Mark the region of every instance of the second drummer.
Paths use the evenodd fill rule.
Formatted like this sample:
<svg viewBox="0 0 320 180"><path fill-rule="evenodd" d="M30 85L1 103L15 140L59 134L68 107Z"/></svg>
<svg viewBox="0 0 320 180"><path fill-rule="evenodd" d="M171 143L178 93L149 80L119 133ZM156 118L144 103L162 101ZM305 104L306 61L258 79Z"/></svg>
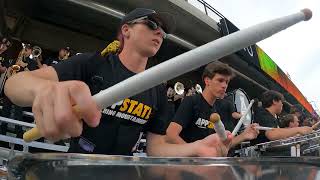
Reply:
<svg viewBox="0 0 320 180"><path fill-rule="evenodd" d="M265 92L264 92L261 99L262 103L262 108L258 108L254 114L254 122L259 123L260 126L270 127L273 128L273 129L262 132L258 135L257 139L252 141L254 145L255 144L262 143L286 138L298 135L303 135L311 133L314 130L310 127L306 127L308 126L303 127L283 128L279 128L279 122L277 118L277 114L278 116L282 111L283 104L284 98L282 94L276 91L270 90Z"/></svg>
<svg viewBox="0 0 320 180"><path fill-rule="evenodd" d="M207 65L203 73L202 78L205 84L204 90L202 94L197 94L192 96L188 96L183 100L178 109L174 117L167 130L167 139L172 143L182 144L194 142L203 139L212 134L215 133L212 122L208 121L211 114L217 112L221 114L225 114L220 112L222 109L217 107L216 99L223 97L230 81L233 76L233 72L227 64L219 63L214 62ZM235 137L232 141L231 146L237 145L239 143L245 140L249 140L253 139L257 137L258 132L255 128L256 125L249 125L245 131L245 132ZM220 111L216 110L220 109Z"/></svg>

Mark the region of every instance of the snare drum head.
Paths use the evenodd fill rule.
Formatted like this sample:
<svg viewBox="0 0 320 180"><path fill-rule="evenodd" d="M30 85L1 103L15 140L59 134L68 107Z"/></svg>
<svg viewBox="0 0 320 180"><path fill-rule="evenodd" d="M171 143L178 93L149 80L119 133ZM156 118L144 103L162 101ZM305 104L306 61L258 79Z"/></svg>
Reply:
<svg viewBox="0 0 320 180"><path fill-rule="evenodd" d="M119 156L87 155L75 154L38 154L34 155L17 157L10 161L8 166L10 179L39 179L54 180L58 179L79 180L94 180L107 179L118 180L128 179L132 180L151 179L161 180L172 179L194 180L195 179L229 179L233 180L240 179L258 179L262 180L277 179L308 179L312 180L317 178L316 174L320 172L319 158L232 158L153 158L143 157L143 158Z"/></svg>

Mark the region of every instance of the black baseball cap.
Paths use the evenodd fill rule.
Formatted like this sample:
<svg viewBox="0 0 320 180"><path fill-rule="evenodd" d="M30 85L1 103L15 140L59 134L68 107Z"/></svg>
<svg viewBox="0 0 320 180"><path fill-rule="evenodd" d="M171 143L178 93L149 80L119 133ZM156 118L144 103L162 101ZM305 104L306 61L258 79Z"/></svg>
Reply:
<svg viewBox="0 0 320 180"><path fill-rule="evenodd" d="M166 12L161 12L157 13L155 10L143 8L136 8L124 16L121 21L121 25L122 25L134 20L145 16L162 24L162 26L161 26L166 33L171 33L174 31L175 27L175 21L174 17L170 14Z"/></svg>

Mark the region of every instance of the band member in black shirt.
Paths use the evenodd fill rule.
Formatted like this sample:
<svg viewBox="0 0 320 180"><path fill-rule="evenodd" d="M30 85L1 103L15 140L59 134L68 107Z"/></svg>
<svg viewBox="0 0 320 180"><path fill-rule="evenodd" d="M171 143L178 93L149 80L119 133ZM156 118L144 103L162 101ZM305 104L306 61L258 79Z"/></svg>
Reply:
<svg viewBox="0 0 320 180"><path fill-rule="evenodd" d="M263 131L258 135L257 139L252 141L254 145L255 144L267 142L275 140L282 139L294 136L299 134L301 135L308 134L312 132L312 128L310 127L305 127L283 128L279 128L279 122L277 118L277 115L281 114L284 99L283 95L276 91L270 90L263 93L261 98L262 104L262 108L258 108L254 114L254 121L260 125L261 126L274 128L271 130Z"/></svg>
<svg viewBox="0 0 320 180"><path fill-rule="evenodd" d="M294 114L288 114L280 118L281 126L279 127L286 128L290 128L299 127L299 121L298 117Z"/></svg>
<svg viewBox="0 0 320 180"><path fill-rule="evenodd" d="M49 58L44 61L44 65L45 64L49 66L51 65L58 64L58 63L63 61L69 58L70 56L70 51L71 53L70 47L63 47L62 49L61 47L58 53L58 57L54 58Z"/></svg>
<svg viewBox="0 0 320 180"><path fill-rule="evenodd" d="M205 87L202 94L198 94L193 96L188 96L183 100L178 109L174 117L167 130L167 138L170 142L175 143L182 144L194 142L205 138L210 135L215 133L213 123L209 121L209 118L212 113L217 112L221 115L222 113L216 110L220 109L217 106L216 99L223 97L226 91L228 85L233 75L231 68L227 64L219 63L211 63L206 66L202 78L205 84ZM235 137L232 142L231 147L245 140L251 139L256 137L258 132L254 129L255 125L250 125L244 133L240 135Z"/></svg>
<svg viewBox="0 0 320 180"><path fill-rule="evenodd" d="M73 137L69 152L129 155L138 138L142 131L147 132L147 154L153 156L220 156L224 153L221 149L228 149L215 134L203 140L188 144L180 145L167 143L165 135L168 124L167 115L167 101L165 88L161 85L120 101L107 108L103 109L101 113L91 95L96 93L145 70L148 59L157 53L167 33L170 33L174 23L172 18L167 18L150 9L137 8L123 18L120 25L118 36L120 43L120 48L117 54L109 54L105 57L99 53L85 53L72 57L66 61L34 71L19 73L8 80L5 87L6 94L13 102L23 106L32 106L35 119L41 135L52 140L57 140L69 136ZM75 104L79 107L83 120L82 122L71 107ZM227 141L231 141L233 136L229 136ZM18 83L20 88L15 88Z"/></svg>

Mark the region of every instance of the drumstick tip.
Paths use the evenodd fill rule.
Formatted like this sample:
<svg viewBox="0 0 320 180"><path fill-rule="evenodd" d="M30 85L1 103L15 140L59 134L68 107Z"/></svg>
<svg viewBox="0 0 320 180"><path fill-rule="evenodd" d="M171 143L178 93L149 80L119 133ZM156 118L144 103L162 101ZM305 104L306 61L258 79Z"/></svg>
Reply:
<svg viewBox="0 0 320 180"><path fill-rule="evenodd" d="M307 21L311 19L312 17L312 11L310 9L306 8L304 9L302 9L301 12L304 13L305 17L305 19L303 20Z"/></svg>
<svg viewBox="0 0 320 180"><path fill-rule="evenodd" d="M210 116L210 120L213 124L214 123L220 120L220 115L217 113L212 113Z"/></svg>
<svg viewBox="0 0 320 180"><path fill-rule="evenodd" d="M25 142L30 142L41 138L42 136L39 131L37 127L36 127L32 128L32 129L28 131L23 134L23 138Z"/></svg>

